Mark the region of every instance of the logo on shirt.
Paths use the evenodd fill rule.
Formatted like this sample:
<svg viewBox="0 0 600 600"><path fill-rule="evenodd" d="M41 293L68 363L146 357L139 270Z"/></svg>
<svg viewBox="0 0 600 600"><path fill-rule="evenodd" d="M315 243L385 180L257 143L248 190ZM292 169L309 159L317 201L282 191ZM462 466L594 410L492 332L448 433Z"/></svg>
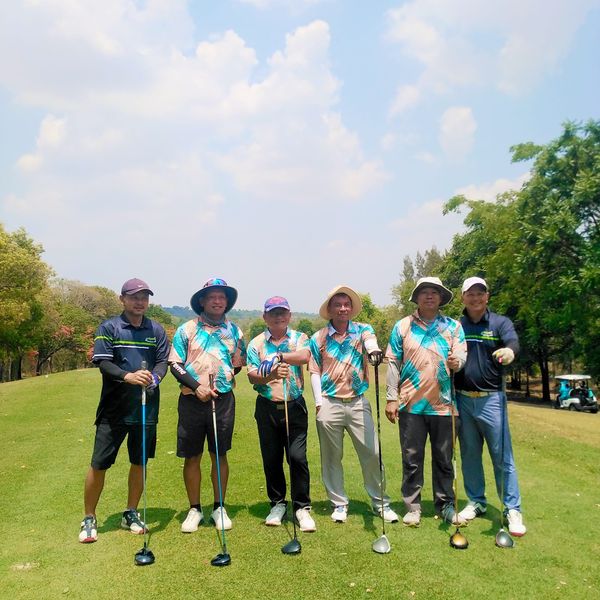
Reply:
<svg viewBox="0 0 600 600"><path fill-rule="evenodd" d="M485 330L481 332L481 336L482 338L491 340L495 339L495 336L493 331L489 330Z"/></svg>
<svg viewBox="0 0 600 600"><path fill-rule="evenodd" d="M151 343L156 343L156 337L147 337L145 340L146 342Z"/></svg>

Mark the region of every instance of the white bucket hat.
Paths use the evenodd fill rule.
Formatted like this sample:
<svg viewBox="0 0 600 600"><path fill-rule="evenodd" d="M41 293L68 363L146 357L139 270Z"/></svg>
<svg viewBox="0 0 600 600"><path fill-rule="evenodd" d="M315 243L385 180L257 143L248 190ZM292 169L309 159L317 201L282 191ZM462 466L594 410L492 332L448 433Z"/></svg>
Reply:
<svg viewBox="0 0 600 600"><path fill-rule="evenodd" d="M440 307L447 305L453 299L453 293L443 285L440 279L436 277L423 277L418 280L416 285L412 292L410 299L413 303L417 303L416 297L420 289L424 287L432 287L438 290L441 296L441 300Z"/></svg>
<svg viewBox="0 0 600 600"><path fill-rule="evenodd" d="M347 286L342 285L338 285L329 292L326 299L319 309L319 315L328 321L331 317L329 313L328 306L331 299L338 294L345 294L352 300L352 310L350 314L350 319L354 318L362 311L362 302L360 297L357 292Z"/></svg>

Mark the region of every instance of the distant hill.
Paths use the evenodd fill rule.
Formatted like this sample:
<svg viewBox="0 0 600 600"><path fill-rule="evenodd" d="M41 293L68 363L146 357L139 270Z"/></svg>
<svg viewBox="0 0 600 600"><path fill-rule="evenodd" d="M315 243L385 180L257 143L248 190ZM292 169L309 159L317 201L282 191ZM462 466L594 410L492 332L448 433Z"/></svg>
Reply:
<svg viewBox="0 0 600 600"><path fill-rule="evenodd" d="M228 318L234 321L250 321L258 319L262 317L262 310L243 310L233 309L228 314ZM175 317L179 319L185 320L193 318L197 316L191 308L178 306L169 307L163 306L163 309ZM311 321L320 317L315 313L310 313L294 312L293 315L294 320L297 320L305 318L311 320Z"/></svg>

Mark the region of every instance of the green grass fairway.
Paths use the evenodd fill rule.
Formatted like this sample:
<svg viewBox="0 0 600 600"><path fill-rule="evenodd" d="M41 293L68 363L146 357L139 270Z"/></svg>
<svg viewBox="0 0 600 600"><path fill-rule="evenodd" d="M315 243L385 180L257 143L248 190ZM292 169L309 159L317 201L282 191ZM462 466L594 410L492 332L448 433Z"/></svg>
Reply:
<svg viewBox="0 0 600 600"><path fill-rule="evenodd" d="M177 388L170 375L163 384L157 456L148 469L148 520L152 533L149 545L157 557L154 566L134 567L134 556L143 539L118 528L126 497L127 452L123 452L109 473L99 508L99 541L88 545L78 543L84 476L90 460L94 431L93 422L100 389L100 376L96 368L0 385L0 598L14 600L22 598L155 598L292 599L387 598L391 599L470 598L511 599L600 598L600 416L511 404L509 410L528 533L512 550L496 549L493 540L498 527L498 502L493 491L490 463L486 462L490 505L487 515L463 530L471 544L466 551L453 550L447 542L452 529L433 518L429 468L427 464L423 524L416 530L398 524L387 526L392 552L386 556L373 553L370 544L381 534L380 521L371 515L355 452L346 436L345 475L351 500L349 521L343 525L332 523L320 477L318 441L312 417L309 434L309 458L317 533L301 534L302 554L286 557L279 551L291 533L291 527L267 528L262 524L268 510L254 417L254 395L244 373L238 378L236 427L230 459L231 472L227 506L235 526L227 536L232 565L219 570L209 564L220 549L215 529L207 524L189 536L179 532L188 507L181 474L182 461L175 456ZM401 469L397 428L383 418L383 454L394 509L403 514L400 492ZM212 501L212 491L204 485L202 497L206 515ZM203 475L208 484L208 460L205 456Z"/></svg>

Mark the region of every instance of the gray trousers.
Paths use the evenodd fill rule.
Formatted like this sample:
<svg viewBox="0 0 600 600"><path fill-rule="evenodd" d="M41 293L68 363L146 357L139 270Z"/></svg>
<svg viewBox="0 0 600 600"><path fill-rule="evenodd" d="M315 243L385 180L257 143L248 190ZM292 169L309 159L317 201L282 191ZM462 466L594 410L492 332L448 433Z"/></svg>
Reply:
<svg viewBox="0 0 600 600"><path fill-rule="evenodd" d="M389 505L390 499L385 493L385 475L383 490L381 488L379 465L378 442L370 405L367 399L362 394L349 402L343 402L334 398L323 397L323 403L317 415L316 422L320 445L322 479L329 499L335 505L347 505L349 501L344 485L344 477L342 464L344 432L347 431L351 439L360 462L365 489L370 497L373 508L378 509L381 505L383 492L383 502L385 506Z"/></svg>
<svg viewBox="0 0 600 600"><path fill-rule="evenodd" d="M399 416L399 430L403 469L402 494L408 511L421 510L421 495L424 479L424 463L426 441L428 434L431 442L432 460L432 484L436 511L440 512L445 504L454 502L453 483L452 448L452 425L451 416L436 416L412 414L400 411Z"/></svg>

